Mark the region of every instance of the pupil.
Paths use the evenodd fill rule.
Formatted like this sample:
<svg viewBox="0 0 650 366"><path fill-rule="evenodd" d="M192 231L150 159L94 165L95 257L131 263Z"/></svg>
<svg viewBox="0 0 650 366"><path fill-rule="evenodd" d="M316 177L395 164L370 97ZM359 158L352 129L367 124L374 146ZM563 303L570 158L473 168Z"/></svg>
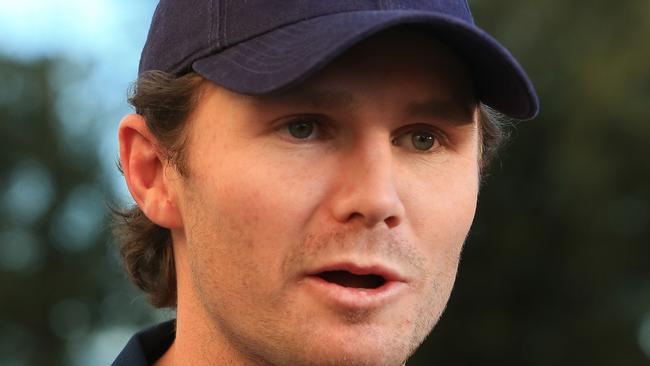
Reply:
<svg viewBox="0 0 650 366"><path fill-rule="evenodd" d="M429 150L433 146L434 142L434 138L432 134L425 132L416 132L418 133L413 133L412 137L412 141L415 148L419 150Z"/></svg>
<svg viewBox="0 0 650 366"><path fill-rule="evenodd" d="M289 124L288 128L291 135L296 138L303 139L307 138L312 134L314 127L312 122L303 121L305 122L293 122Z"/></svg>

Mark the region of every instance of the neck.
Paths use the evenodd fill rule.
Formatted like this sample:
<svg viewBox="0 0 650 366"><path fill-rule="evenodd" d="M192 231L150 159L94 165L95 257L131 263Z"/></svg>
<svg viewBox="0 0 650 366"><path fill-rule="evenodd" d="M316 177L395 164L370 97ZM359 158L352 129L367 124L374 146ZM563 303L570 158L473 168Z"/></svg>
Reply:
<svg viewBox="0 0 650 366"><path fill-rule="evenodd" d="M202 304L196 288L191 281L191 271L186 253L187 246L183 237L179 237L173 233L174 252L177 280L177 307L176 336L172 345L160 359L156 362L154 366L165 366L188 365L198 366L209 365L251 365L230 343L219 329L215 322Z"/></svg>

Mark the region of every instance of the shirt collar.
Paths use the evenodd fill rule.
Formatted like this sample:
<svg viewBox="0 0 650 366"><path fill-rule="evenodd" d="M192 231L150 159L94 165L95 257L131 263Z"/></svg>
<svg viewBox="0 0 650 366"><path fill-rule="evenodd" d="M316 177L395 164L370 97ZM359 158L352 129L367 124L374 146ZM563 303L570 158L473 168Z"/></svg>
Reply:
<svg viewBox="0 0 650 366"><path fill-rule="evenodd" d="M174 341L176 328L174 319L145 329L135 334L131 338L112 364L112 366L147 366L152 365L164 354Z"/></svg>

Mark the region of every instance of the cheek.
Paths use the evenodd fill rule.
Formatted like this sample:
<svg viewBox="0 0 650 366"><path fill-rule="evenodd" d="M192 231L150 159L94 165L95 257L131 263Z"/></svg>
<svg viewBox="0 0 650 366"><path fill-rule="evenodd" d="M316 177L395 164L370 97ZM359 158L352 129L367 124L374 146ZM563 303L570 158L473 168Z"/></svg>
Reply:
<svg viewBox="0 0 650 366"><path fill-rule="evenodd" d="M409 217L410 229L420 246L425 262L423 275L418 287L421 295L419 306L422 314L431 314L422 323L417 334L426 334L432 328L443 311L451 293L455 281L461 250L474 218L478 191L478 179L470 165L466 168L459 171L441 169L434 174L417 181L426 183L416 184L411 187L409 199L405 200L405 208Z"/></svg>
<svg viewBox="0 0 650 366"><path fill-rule="evenodd" d="M237 160L233 160L224 165L213 179L219 181L213 200L223 209L232 223L247 227L256 227L252 234L260 237L270 239L278 235L291 237L299 235L313 211L317 207L319 194L322 190L321 180L311 174L311 170L300 168L300 164L293 164L291 159L274 159L268 156L251 155L242 157Z"/></svg>
<svg viewBox="0 0 650 366"><path fill-rule="evenodd" d="M264 279L273 280L280 275L283 254L289 252L290 248L301 243L307 223L317 204L322 180L311 176L309 170L299 168L299 164L288 159L279 163L267 155L257 154L251 149L245 153L231 154L225 159L203 160L194 176L192 206L187 212L192 218L188 225L188 235L202 235L189 240L201 245L215 261L225 262L224 266L237 267L236 273L243 273L242 269L249 271L265 271Z"/></svg>
<svg viewBox="0 0 650 366"><path fill-rule="evenodd" d="M412 230L419 243L423 243L423 249L432 263L430 268L446 269L455 271L461 249L473 221L476 208L478 189L478 170L473 162L458 165L455 169L448 167L437 169L431 173L414 180L417 184L410 184L408 196L404 200L405 207Z"/></svg>

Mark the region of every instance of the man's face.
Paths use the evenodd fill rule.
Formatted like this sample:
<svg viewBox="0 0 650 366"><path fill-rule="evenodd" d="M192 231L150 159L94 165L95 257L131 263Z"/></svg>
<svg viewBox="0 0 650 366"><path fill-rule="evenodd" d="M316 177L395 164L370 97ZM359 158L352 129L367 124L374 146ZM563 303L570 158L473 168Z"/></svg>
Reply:
<svg viewBox="0 0 650 366"><path fill-rule="evenodd" d="M206 86L194 115L188 122L187 161L190 175L174 183L183 223L182 229L173 231L178 274L178 306L179 328L186 317L210 330L212 341L225 343L234 356L284 365L400 365L425 338L443 311L455 278L460 252L474 216L477 196L479 148L476 103L467 69L449 49L425 36L405 30L381 34L356 47L301 85L275 96L247 97L210 85Z"/></svg>

